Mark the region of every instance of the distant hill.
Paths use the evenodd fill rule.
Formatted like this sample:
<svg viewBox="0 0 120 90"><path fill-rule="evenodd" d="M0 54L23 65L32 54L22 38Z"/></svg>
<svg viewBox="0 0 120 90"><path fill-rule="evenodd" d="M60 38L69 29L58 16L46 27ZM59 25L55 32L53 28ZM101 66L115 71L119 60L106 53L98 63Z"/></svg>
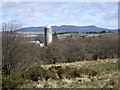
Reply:
<svg viewBox="0 0 120 90"><path fill-rule="evenodd" d="M58 32L56 33L61 32L71 32L69 31L75 32L79 32L80 33L92 31L100 32L104 30L108 32L109 30L113 32L118 32L118 30L116 29L111 29L101 28L94 25L88 26L81 26L67 25L64 25L60 26L52 26L53 32ZM39 32L43 33L44 31L44 27L28 27L20 29L20 31L29 32Z"/></svg>

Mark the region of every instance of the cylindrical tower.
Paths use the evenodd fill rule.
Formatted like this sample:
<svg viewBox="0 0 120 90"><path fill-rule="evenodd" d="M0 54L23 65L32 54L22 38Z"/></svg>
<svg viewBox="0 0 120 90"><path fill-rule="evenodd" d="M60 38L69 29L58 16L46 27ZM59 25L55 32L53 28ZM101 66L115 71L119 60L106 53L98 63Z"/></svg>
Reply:
<svg viewBox="0 0 120 90"><path fill-rule="evenodd" d="M45 26L44 31L45 29L45 46L48 46L52 41L52 30L51 26L47 26L49 25Z"/></svg>

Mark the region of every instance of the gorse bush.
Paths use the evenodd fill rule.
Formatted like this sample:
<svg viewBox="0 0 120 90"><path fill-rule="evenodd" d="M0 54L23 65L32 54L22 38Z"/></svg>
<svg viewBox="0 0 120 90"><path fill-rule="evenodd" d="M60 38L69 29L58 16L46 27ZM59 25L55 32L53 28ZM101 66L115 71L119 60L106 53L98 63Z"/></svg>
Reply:
<svg viewBox="0 0 120 90"><path fill-rule="evenodd" d="M47 73L47 70L41 67L37 68L39 67L33 67L35 68L31 68L27 71L22 74L22 76L26 79L30 80L37 81L40 79L42 79L42 77L46 77Z"/></svg>
<svg viewBox="0 0 120 90"><path fill-rule="evenodd" d="M82 68L78 69L81 74L91 76L95 76L99 74L99 72L94 68Z"/></svg>
<svg viewBox="0 0 120 90"><path fill-rule="evenodd" d="M16 88L21 85L25 83L25 79L22 77L20 73L16 72L12 72L10 76L7 77L3 76L2 79L2 88Z"/></svg>
<svg viewBox="0 0 120 90"><path fill-rule="evenodd" d="M41 67L38 68L34 67L34 68L29 70L24 73L23 74L24 79L35 81L42 80L46 80L47 81L49 79L58 80L66 78L68 79L72 78L81 77L83 75L91 76L95 76L99 74L94 68L77 68L79 69L75 68L71 68L68 66L64 67L58 66L53 66L48 69L45 69Z"/></svg>

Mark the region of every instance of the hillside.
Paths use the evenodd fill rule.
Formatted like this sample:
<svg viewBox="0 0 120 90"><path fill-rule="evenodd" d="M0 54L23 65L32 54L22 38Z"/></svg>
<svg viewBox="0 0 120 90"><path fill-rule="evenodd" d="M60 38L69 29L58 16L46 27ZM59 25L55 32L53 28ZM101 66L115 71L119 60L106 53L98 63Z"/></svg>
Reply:
<svg viewBox="0 0 120 90"><path fill-rule="evenodd" d="M55 73L57 69L55 69L56 67L60 67L61 66L63 68L67 67L68 68L69 66L69 70L65 72L69 73L68 71L72 70L71 69L71 68L76 70L81 68L81 69L86 68L89 70L85 71L84 71L80 73L82 75L79 77L72 78L56 79L57 80L52 79L52 78L46 81L44 79L43 81L39 80L36 82L30 82L20 87L23 88L120 88L118 85L118 76L120 76L120 74L118 70L118 60L116 59L108 59L104 60L90 61L85 61L69 63L61 63L57 64L43 65L42 67L48 70L49 69L51 68L54 72L54 68L55 70ZM97 72L95 73L97 74L92 74L94 73L93 71ZM75 72L74 73L75 75Z"/></svg>
<svg viewBox="0 0 120 90"><path fill-rule="evenodd" d="M60 26L52 26L53 32L63 32L72 31L81 33L86 32L93 31L100 32L104 30L107 31L112 30L110 31L116 32L119 30L115 29L111 29L101 28L94 25L88 26L79 26L67 25L64 25ZM20 31L29 32L42 32L43 34L44 30L44 27L28 27L20 29Z"/></svg>

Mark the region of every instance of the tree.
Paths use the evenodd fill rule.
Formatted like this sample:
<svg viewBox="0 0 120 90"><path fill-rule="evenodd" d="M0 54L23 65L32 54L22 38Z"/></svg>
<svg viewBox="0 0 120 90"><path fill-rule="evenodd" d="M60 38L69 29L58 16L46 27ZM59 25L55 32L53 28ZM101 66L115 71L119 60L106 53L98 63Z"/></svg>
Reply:
<svg viewBox="0 0 120 90"><path fill-rule="evenodd" d="M113 33L113 31L109 30L108 33Z"/></svg>
<svg viewBox="0 0 120 90"><path fill-rule="evenodd" d="M55 32L54 31L53 38L53 42L56 43L57 43L58 39L57 33Z"/></svg>
<svg viewBox="0 0 120 90"><path fill-rule="evenodd" d="M31 50L30 49L29 50L30 46L27 40L28 39L23 38L22 36L17 34L16 32L21 28L21 25L15 20L7 23L3 23L2 26L2 68L3 74L6 74L4 75L9 76L11 72L16 70L23 65L27 64L26 63L26 60L27 62L30 58L29 57L29 53L27 53Z"/></svg>
<svg viewBox="0 0 120 90"><path fill-rule="evenodd" d="M105 32L107 31L103 30L99 33L107 33Z"/></svg>

